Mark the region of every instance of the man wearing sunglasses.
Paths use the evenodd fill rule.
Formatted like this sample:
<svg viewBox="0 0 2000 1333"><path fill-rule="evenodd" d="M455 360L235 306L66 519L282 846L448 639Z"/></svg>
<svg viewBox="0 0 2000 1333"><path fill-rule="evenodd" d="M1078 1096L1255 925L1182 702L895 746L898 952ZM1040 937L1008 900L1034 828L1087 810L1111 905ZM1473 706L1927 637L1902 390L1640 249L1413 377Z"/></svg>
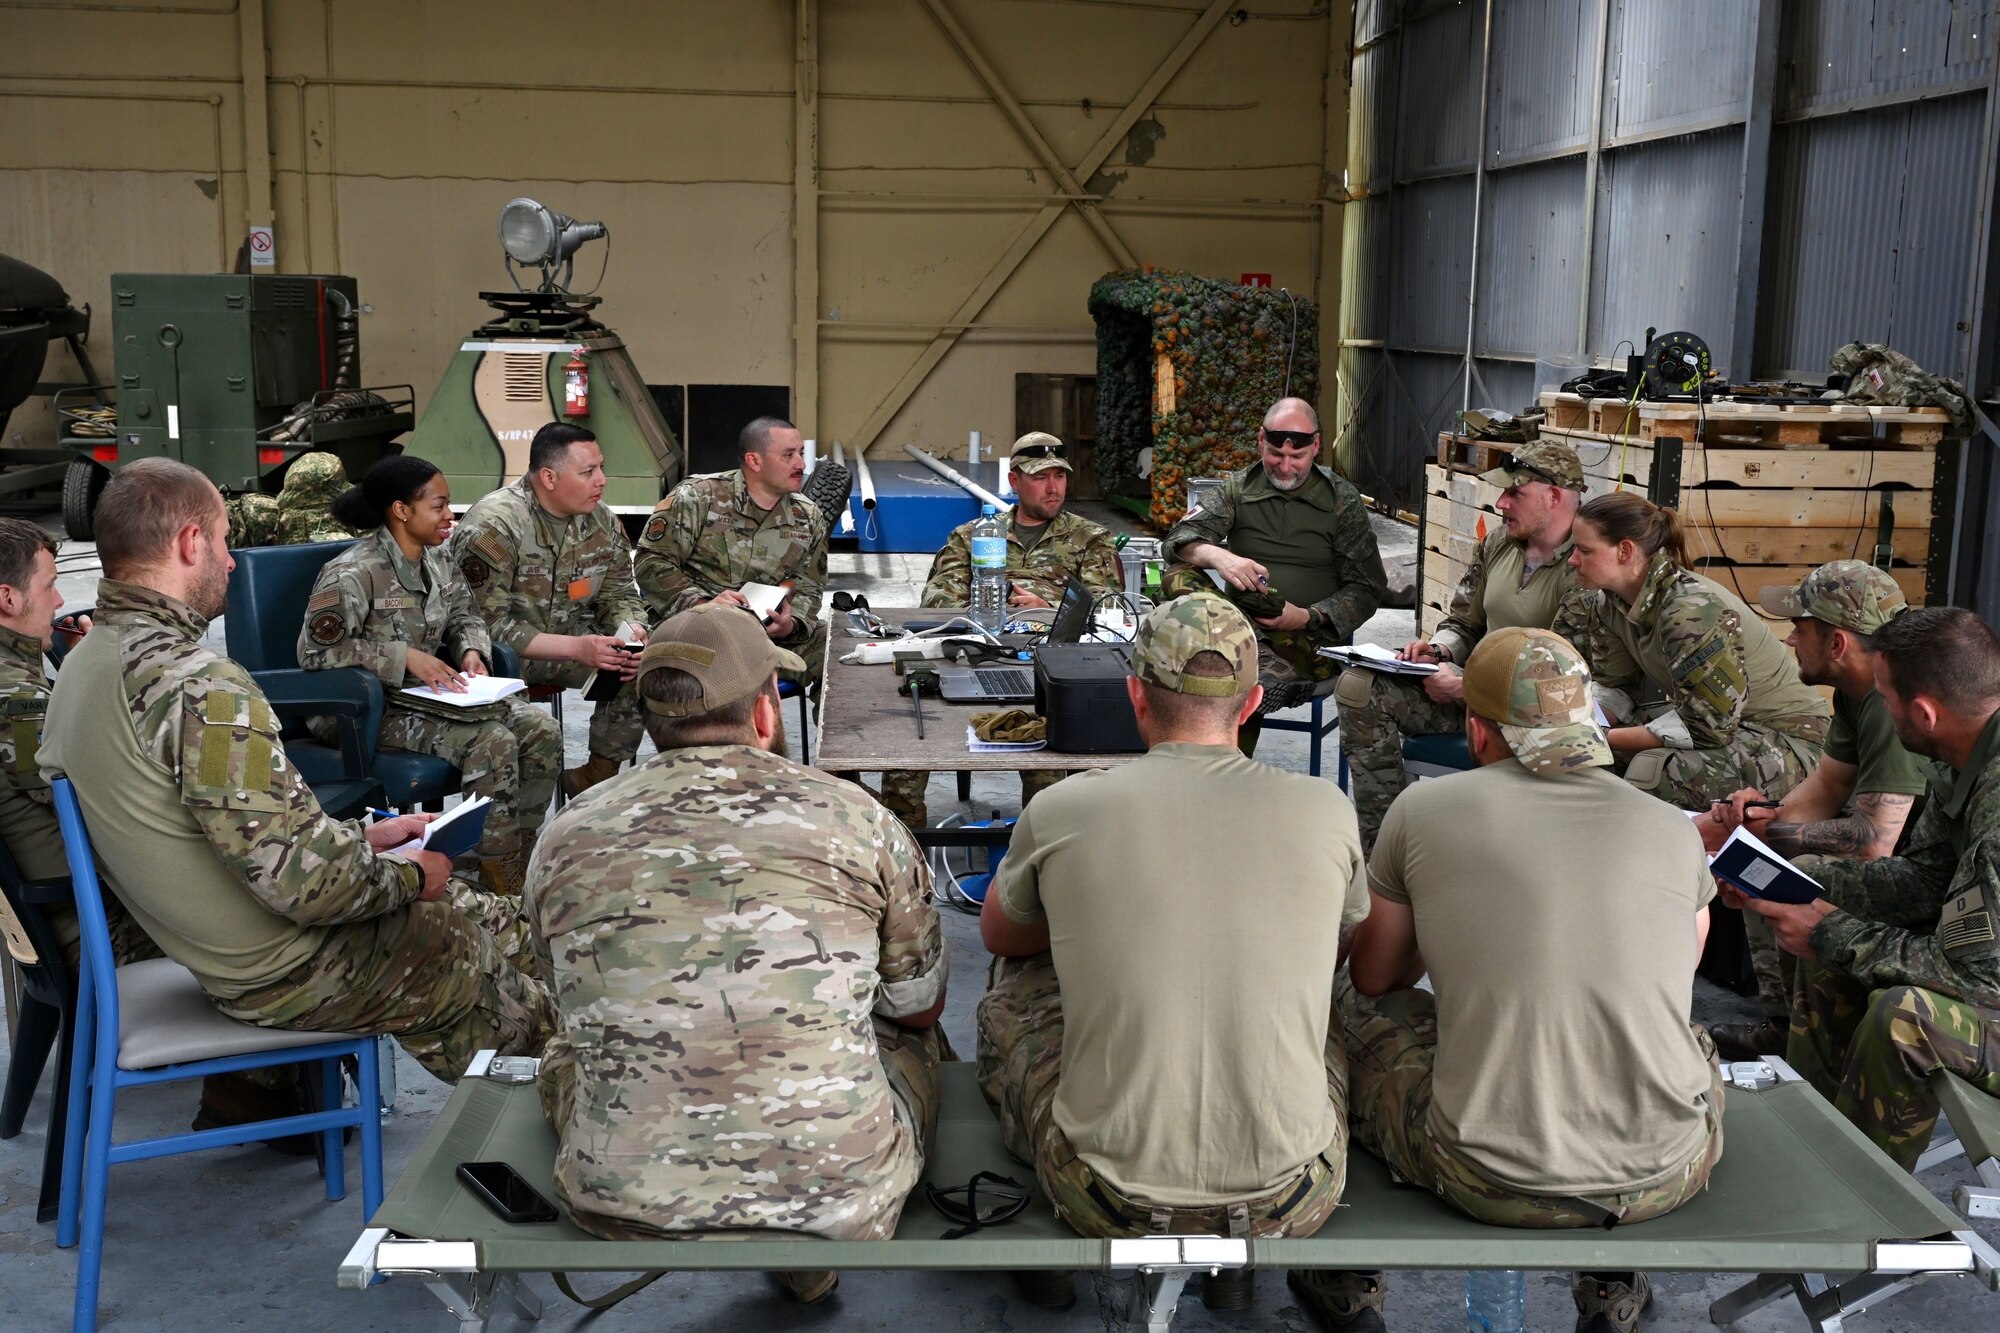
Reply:
<svg viewBox="0 0 2000 1333"><path fill-rule="evenodd" d="M1008 468L1018 501L1007 520L1007 575L1010 608L1025 610L1057 606L1069 576L1076 575L1096 597L1120 591L1123 583L1116 547L1108 528L1065 510L1068 482L1073 469L1060 438L1039 430L1022 435L1014 444ZM927 608L967 608L971 597L971 534L974 522L956 527L934 561L919 604ZM912 771L892 771L883 775L882 802L914 831L928 824L926 792L929 774ZM1061 771L1022 772L1022 805L1036 793L1064 776Z"/></svg>
<svg viewBox="0 0 2000 1333"><path fill-rule="evenodd" d="M1495 503L1501 522L1480 543L1455 588L1447 616L1430 639L1417 638L1401 648L1402 660L1437 664L1437 674L1416 680L1352 667L1342 674L1334 691L1340 707L1340 742L1349 764L1364 848L1372 848L1390 804L1406 784L1401 748L1405 735L1459 734L1465 726L1461 666L1487 632L1516 627L1548 629L1555 624L1559 609L1585 597L1569 564L1570 530L1585 488L1584 474L1574 447L1563 441L1540 439L1521 444L1481 480L1503 489Z"/></svg>
<svg viewBox="0 0 2000 1333"><path fill-rule="evenodd" d="M1358 627L1375 613L1388 589L1379 549L1361 497L1352 485L1317 462L1321 441L1316 411L1302 399L1284 398L1270 408L1258 433L1259 461L1230 475L1212 500L1185 513L1164 540L1166 558L1219 576L1223 591L1253 618L1259 642L1259 679L1267 695L1261 714L1307 702L1315 684L1331 676L1334 664L1318 655L1319 648L1350 644ZM1170 596L1215 585L1183 570L1169 580ZM1239 730L1239 742L1246 754L1253 752L1260 726L1254 718Z"/></svg>

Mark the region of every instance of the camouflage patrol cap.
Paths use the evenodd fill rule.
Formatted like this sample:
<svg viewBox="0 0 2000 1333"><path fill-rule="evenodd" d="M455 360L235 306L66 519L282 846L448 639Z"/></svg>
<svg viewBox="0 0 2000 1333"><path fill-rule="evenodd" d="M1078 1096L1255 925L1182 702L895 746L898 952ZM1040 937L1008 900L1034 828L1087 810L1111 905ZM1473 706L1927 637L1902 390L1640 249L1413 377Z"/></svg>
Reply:
<svg viewBox="0 0 2000 1333"><path fill-rule="evenodd" d="M1073 466L1060 452L1066 447L1059 438L1046 432L1034 431L1023 435L1015 441L1010 459L1010 469L1023 475L1034 475L1052 468L1074 472Z"/></svg>
<svg viewBox="0 0 2000 1333"><path fill-rule="evenodd" d="M1607 741L1594 722L1589 666L1565 638L1545 629L1511 627L1486 635L1465 664L1463 680L1465 705L1470 712L1497 724L1521 765L1537 775L1552 776L1586 767L1610 767L1614 761Z"/></svg>
<svg viewBox="0 0 2000 1333"><path fill-rule="evenodd" d="M1574 448L1567 442L1550 438L1539 438L1513 445L1500 466L1481 474L1480 480L1504 488L1532 481L1540 481L1578 492L1587 489L1583 470Z"/></svg>
<svg viewBox="0 0 2000 1333"><path fill-rule="evenodd" d="M313 451L298 456L287 468L280 495L280 502L283 507L290 508L300 504L328 504L346 490L349 483L343 462L336 454L324 451Z"/></svg>
<svg viewBox="0 0 2000 1333"><path fill-rule="evenodd" d="M1193 593L1156 606L1143 617L1133 638L1132 672L1144 681L1181 694L1211 697L1228 697L1246 693L1257 683L1257 641L1249 621L1233 604L1211 593ZM1216 677L1185 674L1188 663L1202 651L1215 651L1231 665L1233 675Z"/></svg>
<svg viewBox="0 0 2000 1333"><path fill-rule="evenodd" d="M1796 588L1785 585L1766 586L1759 591L1758 601L1768 613L1788 619L1812 618L1834 627L1871 635L1908 606L1906 594L1888 573L1860 560L1838 560L1811 570Z"/></svg>
<svg viewBox="0 0 2000 1333"><path fill-rule="evenodd" d="M739 606L704 602L670 617L653 629L640 656L635 686L656 668L674 668L693 676L703 688L700 697L683 704L667 704L638 693L646 710L661 716L690 716L725 707L765 687L779 667L801 673L808 669L800 657L773 644L755 615Z"/></svg>

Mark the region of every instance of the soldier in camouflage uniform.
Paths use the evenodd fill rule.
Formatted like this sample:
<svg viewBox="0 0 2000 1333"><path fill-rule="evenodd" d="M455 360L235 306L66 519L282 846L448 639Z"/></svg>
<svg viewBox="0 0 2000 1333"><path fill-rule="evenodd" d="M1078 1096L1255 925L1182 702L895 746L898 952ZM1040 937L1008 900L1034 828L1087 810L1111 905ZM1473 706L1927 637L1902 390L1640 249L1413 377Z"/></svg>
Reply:
<svg viewBox="0 0 2000 1333"><path fill-rule="evenodd" d="M798 430L786 422L765 416L747 424L738 439L744 465L736 471L689 478L661 501L638 542L633 573L654 622L708 599L742 604L740 588L747 582L792 586L792 598L766 628L772 640L801 657L807 664L804 680L815 692L824 673L827 631L820 606L825 593L828 529L820 509L801 494L805 484L804 449Z"/></svg>
<svg viewBox="0 0 2000 1333"><path fill-rule="evenodd" d="M1371 848L1390 804L1406 783L1401 746L1406 735L1460 734L1464 720L1461 667L1486 632L1515 626L1550 627L1562 606L1584 596L1568 563L1570 527L1586 484L1574 447L1564 441L1537 440L1517 445L1505 463L1480 479L1503 489L1496 503L1504 526L1483 540L1454 590L1449 612L1431 639L1416 639L1402 648L1401 659L1438 664L1437 674L1418 680L1357 667L1343 671L1334 690L1339 704L1341 748L1347 757L1364 850Z"/></svg>
<svg viewBox="0 0 2000 1333"><path fill-rule="evenodd" d="M275 497L255 492L228 499L229 528L228 543L232 549L313 542L346 540L361 535L332 517L331 504L348 486L344 466L336 454L315 450L298 456L287 468L280 494Z"/></svg>
<svg viewBox="0 0 2000 1333"><path fill-rule="evenodd" d="M1634 696L1645 686L1664 695L1666 709L1628 716L1628 707L1615 697L1604 707L1613 724L1606 736L1629 782L1685 810L1702 810L1747 785L1781 799L1819 763L1832 711L1824 698L1800 679L1798 666L1760 617L1718 584L1691 571L1680 516L1631 492L1599 496L1582 505L1572 529L1572 562L1580 586L1595 593L1565 609L1554 627L1584 653L1605 703L1605 687Z"/></svg>
<svg viewBox="0 0 2000 1333"><path fill-rule="evenodd" d="M167 459L146 459L123 470L108 484L99 507L99 550L105 565L95 628L66 660L50 702L41 752L44 773L72 778L111 886L164 953L189 968L219 1011L242 1021L284 1029L392 1034L439 1079L454 1080L479 1048L537 1055L557 1022L549 990L507 959L498 940L446 902L449 862L434 853L381 854L422 826L415 816L363 828L329 819L284 753L274 713L247 671L199 643L227 590L226 516L220 494L198 471Z"/></svg>
<svg viewBox="0 0 2000 1333"><path fill-rule="evenodd" d="M1312 1233L1333 1211L1346 1181L1346 1062L1342 1040L1329 1023L1342 931L1365 910L1361 854L1350 805L1335 786L1257 763L1236 750L1234 731L1259 703L1257 639L1246 617L1218 595L1197 593L1156 607L1139 622L1127 685L1148 754L1128 766L1081 774L1039 797L1022 815L981 911L981 936L996 958L978 1013L978 1073L1010 1154L1030 1164L1059 1216L1085 1236L1204 1233L1262 1237ZM1211 1278L1205 1294L1213 1308L1243 1308L1250 1294L1247 1276ZM1067 1276L1027 1286L1029 1298L1052 1308L1074 1298ZM1246 844L1241 831L1254 824L1269 835ZM1172 836L1159 836L1163 811L1172 822Z"/></svg>
<svg viewBox="0 0 2000 1333"><path fill-rule="evenodd" d="M1063 442L1044 432L1030 432L1016 440L1009 465L1018 502L1007 523L1007 572L1010 606L1024 610L1058 606L1068 579L1075 575L1096 597L1120 591L1124 585L1116 547L1107 528L1065 510L1068 480L1074 468L1063 454ZM934 561L919 604L928 608L968 608L971 594L970 538L973 522L955 528ZM929 824L926 796L929 774L912 771L891 771L882 776L882 802L914 831ZM1021 772L1022 805L1067 775L1062 769Z"/></svg>
<svg viewBox="0 0 2000 1333"><path fill-rule="evenodd" d="M1795 650L1803 682L1834 688L1833 715L1821 763L1779 803L1755 787L1743 787L1694 822L1712 856L1735 828L1742 825L1787 857L1819 853L1867 861L1894 854L1920 803L1930 775L1931 763L1909 753L1896 738L1886 705L1876 688L1872 635L1907 606L1904 592L1887 572L1853 559L1820 565L1797 587L1778 585L1762 587L1758 599L1766 613L1792 620L1795 629L1787 641ZM1765 1017L1752 1022L1713 1024L1709 1030L1723 1059L1746 1060L1784 1054L1789 1039L1793 960L1778 948L1763 917L1750 912L1743 919Z"/></svg>
<svg viewBox="0 0 2000 1333"><path fill-rule="evenodd" d="M1193 568L1170 570L1162 589L1168 598L1215 586L1200 569L1221 576L1227 595L1256 622L1260 646L1260 680L1266 691L1264 714L1307 703L1318 685L1340 669L1317 650L1351 643L1358 628L1376 612L1388 588L1376 539L1358 490L1316 461L1321 443L1316 412L1300 399L1282 399L1269 409L1258 432L1260 461L1229 476L1212 501L1188 511L1164 538L1165 557ZM1246 754L1253 752L1260 727L1254 722L1239 733Z"/></svg>
<svg viewBox="0 0 2000 1333"><path fill-rule="evenodd" d="M609 700L597 704L589 725L590 757L584 765L562 772L563 791L572 796L603 780L636 755L641 735L639 709L629 686L635 656L619 648L621 626L646 626L646 610L633 581L629 546L616 516L600 501L605 486L602 451L588 430L554 421L540 428L531 444L526 474L517 482L479 499L453 532L449 554L465 578L493 640L509 645L521 657L523 678L533 685L551 683L583 689L600 669L616 673L628 682Z"/></svg>
<svg viewBox="0 0 2000 1333"><path fill-rule="evenodd" d="M1799 959L1787 1060L1872 1141L1904 1168L1913 1170L1931 1137L1939 1106L1927 1078L1941 1069L2000 1097L2000 639L1971 612L1956 608L1908 609L1876 632L1877 683L1903 745L1940 763L1928 800L1902 853L1868 863L1810 855L1795 861L1822 886L1822 897L1803 905L1766 902L1723 889L1725 900L1766 917L1782 947Z"/></svg>
<svg viewBox="0 0 2000 1333"><path fill-rule="evenodd" d="M416 707L403 688L424 684L447 692L459 686L460 674L490 674L492 647L465 581L439 550L452 523L448 485L434 463L409 455L394 455L375 464L361 482L334 502L338 520L374 531L322 567L306 609L298 641L298 660L307 670L358 666L383 680L386 701L378 745L442 758L459 770L461 788L468 796L492 798L477 853L493 891L518 895L529 849L549 807L562 759L562 737L553 716L518 695L468 712L443 703ZM316 718L311 728L324 742L338 743L334 718Z"/></svg>
<svg viewBox="0 0 2000 1333"><path fill-rule="evenodd" d="M536 852L528 892L552 951L563 1028L542 1067L542 1105L559 1139L554 1182L565 1213L593 1235L631 1239L759 1229L852 1240L888 1238L920 1176L938 1113L938 1064L952 1056L936 1020L943 1006L948 965L925 862L894 819L857 786L787 760L774 671L803 667L738 608L703 602L656 627L641 657L637 688L658 755L570 804L553 819ZM833 1273L787 1273L779 1280L803 1301L831 1292Z"/></svg>
<svg viewBox="0 0 2000 1333"><path fill-rule="evenodd" d="M1394 802L1368 866L1372 908L1353 938L1350 977L1338 996L1351 1065L1353 1136L1399 1174L1479 1221L1504 1227L1573 1228L1643 1221L1683 1205L1703 1189L1722 1150L1723 1089L1706 1036L1687 1022L1687 1007L1713 889L1699 838L1682 818L1612 776L1612 753L1593 721L1590 673L1572 645L1546 629L1518 627L1489 632L1465 664L1467 739L1479 768L1409 788ZM1633 1329L1650 1290L1643 1274L1579 1274L1573 1286L1581 1330ZM1550 858L1547 847L1576 847L1596 841L1592 857ZM1310 1305L1328 1279L1305 1273L1296 1284ZM1617 908L1603 911L1604 885L1617 886ZM1413 985L1427 969L1435 994Z"/></svg>

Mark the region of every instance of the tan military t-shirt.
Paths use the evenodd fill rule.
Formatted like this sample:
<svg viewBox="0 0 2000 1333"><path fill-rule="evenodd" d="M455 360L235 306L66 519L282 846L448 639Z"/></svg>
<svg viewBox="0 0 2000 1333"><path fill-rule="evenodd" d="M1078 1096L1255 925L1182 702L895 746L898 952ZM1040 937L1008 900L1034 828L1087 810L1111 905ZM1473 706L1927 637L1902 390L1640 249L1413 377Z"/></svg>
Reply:
<svg viewBox="0 0 2000 1333"><path fill-rule="evenodd" d="M1047 916L1064 1012L1064 1051L1053 1116L1091 1170L1130 1197L1167 1205L1201 1205L1253 1197L1278 1186L1332 1142L1345 1111L1328 1092L1324 1053L1341 924L1362 920L1368 907L1354 809L1334 785L1245 759L1234 747L1168 743L1121 768L1078 774L1038 794L1018 823L993 891L1009 918L1024 924Z"/></svg>
<svg viewBox="0 0 2000 1333"><path fill-rule="evenodd" d="M1699 837L1684 814L1600 768L1540 778L1511 760L1406 788L1391 807L1369 861L1369 885L1385 899L1409 904L1437 999L1438 1039L1429 1131L1499 1184L1526 1192L1558 1196L1617 1192L1644 1187L1682 1165L1702 1136L1708 1069L1688 1025L1696 961L1695 914L1714 893Z"/></svg>

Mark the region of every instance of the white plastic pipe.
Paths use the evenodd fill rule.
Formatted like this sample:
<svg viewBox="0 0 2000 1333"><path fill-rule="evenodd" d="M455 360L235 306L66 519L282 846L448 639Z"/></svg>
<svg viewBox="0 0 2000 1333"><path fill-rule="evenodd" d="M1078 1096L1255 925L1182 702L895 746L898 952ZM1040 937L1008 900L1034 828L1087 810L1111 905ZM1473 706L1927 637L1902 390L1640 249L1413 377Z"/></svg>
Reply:
<svg viewBox="0 0 2000 1333"><path fill-rule="evenodd" d="M1004 512L1012 509L1012 505L968 478L958 471L911 443L904 446L904 451L912 458L946 479L959 486L986 504L992 505L998 510Z"/></svg>
<svg viewBox="0 0 2000 1333"><path fill-rule="evenodd" d="M836 465L845 466L844 450L844 443L837 439L833 444L831 454L831 461Z"/></svg>
<svg viewBox="0 0 2000 1333"><path fill-rule="evenodd" d="M873 511L877 506L877 499L871 473L863 450L857 450L854 456L853 470L858 486L864 511Z"/></svg>
<svg viewBox="0 0 2000 1333"><path fill-rule="evenodd" d="M977 430L970 430L969 434L967 462L970 467L977 467L981 460L982 432Z"/></svg>
<svg viewBox="0 0 2000 1333"><path fill-rule="evenodd" d="M816 440L806 438L803 442L805 453L805 468L809 477L816 469L818 462L816 447Z"/></svg>

